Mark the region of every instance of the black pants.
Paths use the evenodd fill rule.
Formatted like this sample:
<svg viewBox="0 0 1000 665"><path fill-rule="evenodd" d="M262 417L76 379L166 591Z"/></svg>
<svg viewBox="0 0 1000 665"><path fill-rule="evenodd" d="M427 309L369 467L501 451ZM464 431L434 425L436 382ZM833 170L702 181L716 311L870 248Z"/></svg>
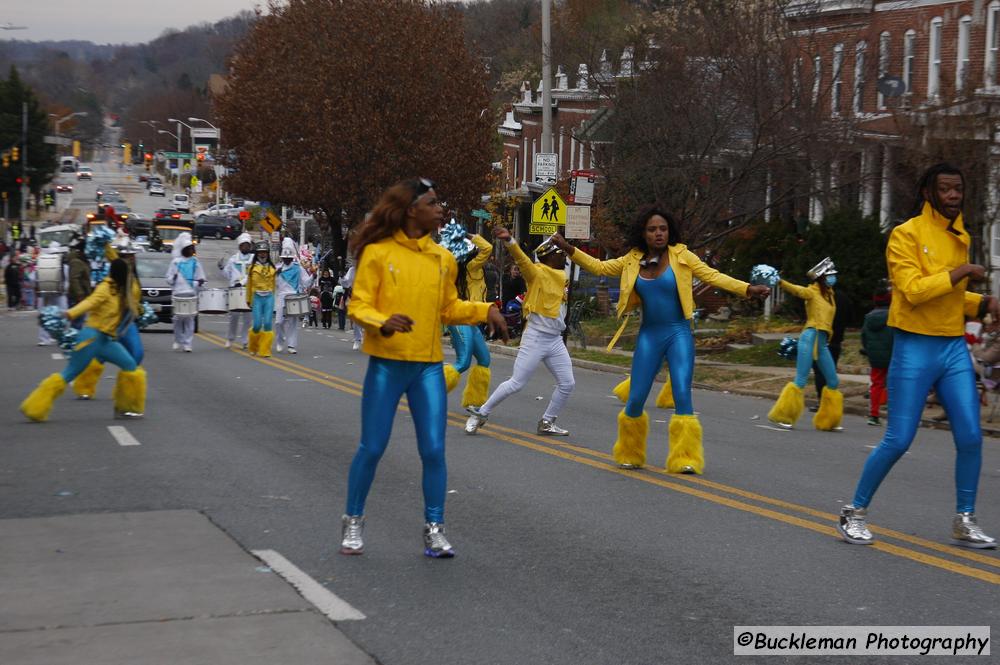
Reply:
<svg viewBox="0 0 1000 665"><path fill-rule="evenodd" d="M8 287L7 292L8 308L16 308L20 304L21 300L21 292L19 288L15 289Z"/></svg>
<svg viewBox="0 0 1000 665"><path fill-rule="evenodd" d="M338 321L338 326L339 330L345 330L346 320L346 310L342 309L337 309Z"/></svg>
<svg viewBox="0 0 1000 665"><path fill-rule="evenodd" d="M322 310L322 324L323 328L329 329L332 324L332 310Z"/></svg>
<svg viewBox="0 0 1000 665"><path fill-rule="evenodd" d="M817 396L821 397L822 391L826 384L826 381L816 362L813 362L813 372ZM829 350L833 359L835 369L837 367L841 353L841 345L829 345Z"/></svg>

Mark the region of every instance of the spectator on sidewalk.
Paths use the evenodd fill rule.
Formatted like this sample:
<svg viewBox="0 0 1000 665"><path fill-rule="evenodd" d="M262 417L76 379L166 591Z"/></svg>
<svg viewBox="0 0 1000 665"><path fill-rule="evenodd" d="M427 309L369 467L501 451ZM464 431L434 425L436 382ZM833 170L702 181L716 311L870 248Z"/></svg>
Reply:
<svg viewBox="0 0 1000 665"><path fill-rule="evenodd" d="M4 271L4 278L7 297L7 304L9 309L17 309L20 305L22 293L20 280L21 278L18 263L18 257L14 252Z"/></svg>
<svg viewBox="0 0 1000 665"><path fill-rule="evenodd" d="M887 324L891 292L887 284L873 296L875 307L865 317L861 332L861 353L867 357L871 368L870 373L871 386L869 395L870 405L868 425L876 426L880 425L880 407L887 403L886 377L892 354L893 338L893 329Z"/></svg>

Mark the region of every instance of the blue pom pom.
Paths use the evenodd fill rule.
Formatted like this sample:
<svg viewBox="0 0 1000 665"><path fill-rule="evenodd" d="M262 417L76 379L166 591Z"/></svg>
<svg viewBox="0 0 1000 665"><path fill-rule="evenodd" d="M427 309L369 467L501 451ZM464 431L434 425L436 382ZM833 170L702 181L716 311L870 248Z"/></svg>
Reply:
<svg viewBox="0 0 1000 665"><path fill-rule="evenodd" d="M786 335L781 341L779 345L778 355L789 360L795 360L797 357L797 349L798 339Z"/></svg>
<svg viewBox="0 0 1000 665"><path fill-rule="evenodd" d="M760 264L752 267L751 271L750 280L751 284L762 284L774 288L780 279L780 272L775 268L765 264Z"/></svg>
<svg viewBox="0 0 1000 665"><path fill-rule="evenodd" d="M466 260L476 249L475 245L466 237L467 231L463 226L452 220L442 228L440 235L441 237L440 244L451 253L458 262Z"/></svg>
<svg viewBox="0 0 1000 665"><path fill-rule="evenodd" d="M78 331L67 324L60 308L56 306L48 306L39 311L39 318L41 327L52 336L60 348L67 352L71 352L76 342Z"/></svg>
<svg viewBox="0 0 1000 665"><path fill-rule="evenodd" d="M158 322L159 318L149 303L143 301L142 306L142 313L138 319L137 323L140 328L144 328L150 325L152 325Z"/></svg>

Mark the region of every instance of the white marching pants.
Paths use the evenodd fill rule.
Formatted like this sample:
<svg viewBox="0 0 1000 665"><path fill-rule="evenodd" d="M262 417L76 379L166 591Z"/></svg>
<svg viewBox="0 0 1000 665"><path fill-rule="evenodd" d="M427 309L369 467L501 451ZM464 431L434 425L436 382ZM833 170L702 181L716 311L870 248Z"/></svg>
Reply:
<svg viewBox="0 0 1000 665"><path fill-rule="evenodd" d="M195 328L195 315L173 315L173 324L174 338L175 342L185 347L191 346L193 340Z"/></svg>
<svg viewBox="0 0 1000 665"><path fill-rule="evenodd" d="M300 320L300 316L292 316L284 315L281 320L275 322L276 342L277 344L285 347L294 348L298 347L299 326Z"/></svg>
<svg viewBox="0 0 1000 665"><path fill-rule="evenodd" d="M227 339L231 342L236 342L242 344L246 344L248 339L248 335L252 322L252 312L248 311L233 311L229 313L229 321Z"/></svg>
<svg viewBox="0 0 1000 665"><path fill-rule="evenodd" d="M549 403L542 418L551 421L558 416L575 387L575 383L570 356L561 335L542 332L528 324L521 339L520 347L515 360L512 377L500 384L480 409L482 415L487 415L506 398L520 391L537 368L540 363L544 363L557 382Z"/></svg>

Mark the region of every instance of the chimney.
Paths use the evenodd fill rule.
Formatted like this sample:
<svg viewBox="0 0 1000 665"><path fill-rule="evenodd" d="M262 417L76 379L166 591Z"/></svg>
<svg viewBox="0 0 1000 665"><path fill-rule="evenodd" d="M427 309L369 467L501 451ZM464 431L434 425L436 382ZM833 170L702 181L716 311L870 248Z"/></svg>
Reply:
<svg viewBox="0 0 1000 665"><path fill-rule="evenodd" d="M532 93L529 81L523 81L521 88L521 98L520 103L525 104L529 104L533 103L532 97Z"/></svg>
<svg viewBox="0 0 1000 665"><path fill-rule="evenodd" d="M566 74L562 65L558 65L557 70L556 77L556 81L555 90L568 90L568 75Z"/></svg>
<svg viewBox="0 0 1000 665"><path fill-rule="evenodd" d="M633 76L633 54L634 52L633 47L629 46L624 48L620 59L620 66L619 75L623 77L629 77Z"/></svg>
<svg viewBox="0 0 1000 665"><path fill-rule="evenodd" d="M603 50L601 55L599 64L600 70L600 74L602 78L609 78L611 75L611 66L610 62L608 58L607 49Z"/></svg>
<svg viewBox="0 0 1000 665"><path fill-rule="evenodd" d="M584 63L581 63L578 68L577 89L580 90L588 90L589 83L588 82L589 74L588 65Z"/></svg>

